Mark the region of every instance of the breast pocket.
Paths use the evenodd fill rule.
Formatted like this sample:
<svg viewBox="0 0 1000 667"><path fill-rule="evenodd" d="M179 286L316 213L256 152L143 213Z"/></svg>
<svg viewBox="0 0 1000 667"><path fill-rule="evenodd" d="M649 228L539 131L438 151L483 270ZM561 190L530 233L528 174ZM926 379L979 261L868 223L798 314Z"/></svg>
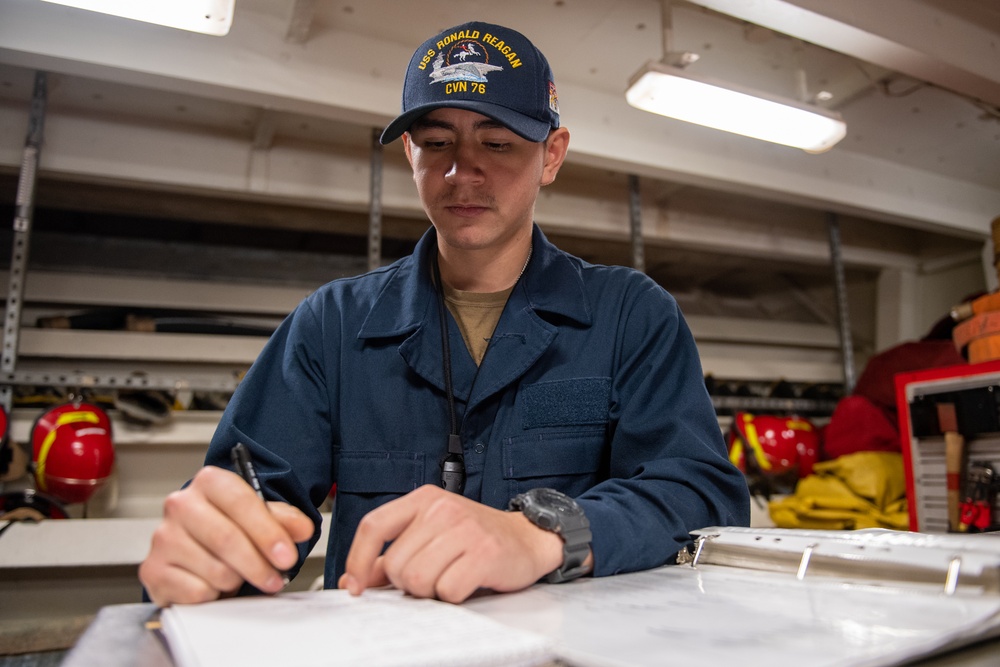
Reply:
<svg viewBox="0 0 1000 667"><path fill-rule="evenodd" d="M579 495L607 476L606 447L608 429L611 381L606 377L588 377L539 382L523 387L518 398L523 434L504 440L503 456L504 476L512 494L543 486L557 489L571 495Z"/></svg>
<svg viewBox="0 0 1000 667"><path fill-rule="evenodd" d="M336 478L337 490L334 508L334 526L329 537L326 571L327 585L335 581L344 570L347 555L359 522L370 511L415 489L424 482L426 456L423 452L389 451L339 451L336 456L337 473Z"/></svg>
<svg viewBox="0 0 1000 667"><path fill-rule="evenodd" d="M606 428L601 425L562 431L546 430L542 432L506 439L503 444L504 479L508 483L511 496L534 488L543 487L554 488L572 496L580 495L606 476L605 452Z"/></svg>
<svg viewBox="0 0 1000 667"><path fill-rule="evenodd" d="M340 453L338 458L337 489L338 496L342 494L353 494L361 496L399 496L415 489L423 482L425 455L421 452L389 451L350 451Z"/></svg>

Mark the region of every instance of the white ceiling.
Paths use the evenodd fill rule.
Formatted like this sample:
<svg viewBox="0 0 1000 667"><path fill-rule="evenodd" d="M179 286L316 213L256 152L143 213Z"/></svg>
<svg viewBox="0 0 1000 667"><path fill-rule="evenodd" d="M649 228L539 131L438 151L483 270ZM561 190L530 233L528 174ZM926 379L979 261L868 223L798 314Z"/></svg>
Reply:
<svg viewBox="0 0 1000 667"><path fill-rule="evenodd" d="M405 64L416 45L439 30L475 18L522 30L547 54L555 73L565 123L573 135L568 166L548 198L539 202L539 221L549 229L621 250L628 245L627 173L642 177L644 234L660 274L690 309L725 312L737 312L732 300L747 291L746 303L770 318L790 305L835 319L829 287L826 213L842 216L847 267L865 273L859 301L873 302L872 275L889 266L909 276L950 275L954 267L977 265L993 219L1000 216L1000 0L619 0L237 0L232 32L225 38L197 35L30 0L0 0L0 176L17 174L36 70L47 72L49 120L42 163L43 177L85 185L74 191L62 190L59 205L111 211L157 209L176 216L193 214L200 203L279 201L312 208L296 221L279 220L314 231L331 224L328 209L361 213L366 208L368 154L372 133L396 113ZM627 81L645 62L663 57L665 49L698 53L691 70L763 91L816 102L843 114L849 135L828 153L813 155L637 112L624 103ZM413 219L421 215L397 144L386 149L386 212ZM895 304L897 319L913 322L890 334L889 339L916 332L941 313L933 299L926 312L904 312L921 307ZM935 298L947 304L968 292L958 287ZM153 195L184 192L192 204ZM271 211L260 224L273 224L285 214ZM254 219L245 207L230 215Z"/></svg>
<svg viewBox="0 0 1000 667"><path fill-rule="evenodd" d="M850 134L840 148L996 188L1000 175L1000 0L911 0L896 6L921 5L938 10L942 15L989 31L991 51L975 54L988 69L993 62L991 97L984 103L971 97L977 90L961 81L964 70L947 71L938 63L944 77L936 86L866 59L868 42L859 44L852 52L850 43L837 42L840 53L691 3L673 2L671 50L696 52L701 58L690 70L794 98L799 95L803 75L810 102L820 90L834 94L830 100L818 103L841 112L849 122ZM311 30L314 35L325 30L349 31L411 45L415 35L434 33L469 15L512 24L531 34L549 56L558 79L617 94L642 63L662 57L664 44L659 6L609 1L600 2L516 0L504 3L466 2L421 4L421 11L408 13L405 22L381 20L399 12L400 2L392 0L366 0L362 2L317 2ZM723 1L702 3L715 8L762 3ZM883 20L905 22L906 16L885 16Z"/></svg>
<svg viewBox="0 0 1000 667"><path fill-rule="evenodd" d="M191 121L261 133L286 132L367 142L366 126L381 126L396 110L402 70L414 46L435 31L474 17L513 26L530 35L551 60L563 101L564 121L574 133L571 162L729 192L980 238L988 236L990 220L1000 213L1000 0L704 0L665 2L658 0L465 0L410 2L395 0L237 0L233 31L225 38L205 37L30 0L0 0L0 95L25 100L35 69L52 72L53 98L70 107L121 115ZM647 61L662 58L665 47L700 54L691 70L776 94L812 99L823 90L832 96L821 103L844 114L849 136L826 155L815 156L636 112L623 103L627 79ZM664 38L664 16L673 24L669 43ZM260 127L263 112L271 113L267 128Z"/></svg>
<svg viewBox="0 0 1000 667"><path fill-rule="evenodd" d="M979 58L993 87L980 90L962 80L968 73L963 67L948 67L944 59L911 68L916 73L940 73L938 86L888 68L895 54L882 54L882 62L870 60L873 36L828 40L839 52L701 6L750 14L743 7L757 5L763 12L787 3L724 0L694 3L673 2L671 50L696 52L701 58L689 69L722 79L794 98L800 95L802 75L810 102L820 90L834 94L830 101L818 103L841 112L849 123L849 134L838 150L860 153L993 188L1000 187L1000 0L919 0L866 2L886 9L881 23L906 25L908 17L895 8L927 11L929 21L950 19L963 24L988 32L988 50L965 55L961 34L951 38L954 59ZM408 45L473 15L518 27L537 42L550 60L559 82L569 82L621 95L630 76L646 61L661 59L664 45L660 7L656 2L639 3L608 0L511 0L501 3L470 0L444 3L420 3L417 11L400 10L417 5L396 0L358 0L351 2L318 0L309 34L315 36L325 31L347 31ZM981 103L970 95L986 92L991 96ZM913 30L917 38L926 28L914 21ZM384 20L403 13L406 20ZM815 29L833 33L829 24Z"/></svg>

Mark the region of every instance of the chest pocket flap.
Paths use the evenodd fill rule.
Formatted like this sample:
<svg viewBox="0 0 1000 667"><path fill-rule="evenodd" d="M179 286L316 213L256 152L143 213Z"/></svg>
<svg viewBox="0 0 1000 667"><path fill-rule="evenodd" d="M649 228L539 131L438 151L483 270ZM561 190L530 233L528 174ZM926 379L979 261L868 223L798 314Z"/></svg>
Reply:
<svg viewBox="0 0 1000 667"><path fill-rule="evenodd" d="M569 432L550 433L512 438L504 442L503 453L504 479L520 479L594 474L601 465L606 430L602 427L589 427Z"/></svg>
<svg viewBox="0 0 1000 667"><path fill-rule="evenodd" d="M340 453L338 465L338 493L389 494L405 494L415 489L423 483L424 463L424 454L420 452L382 451L351 451Z"/></svg>

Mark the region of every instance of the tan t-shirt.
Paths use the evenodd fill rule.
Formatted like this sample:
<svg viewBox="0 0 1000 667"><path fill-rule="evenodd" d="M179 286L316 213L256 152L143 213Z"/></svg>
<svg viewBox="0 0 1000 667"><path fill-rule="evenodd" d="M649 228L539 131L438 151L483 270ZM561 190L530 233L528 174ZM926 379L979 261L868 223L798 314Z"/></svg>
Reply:
<svg viewBox="0 0 1000 667"><path fill-rule="evenodd" d="M484 357L491 337L513 287L499 292L485 293L470 292L454 289L444 284L445 303L458 324L467 348L478 366Z"/></svg>

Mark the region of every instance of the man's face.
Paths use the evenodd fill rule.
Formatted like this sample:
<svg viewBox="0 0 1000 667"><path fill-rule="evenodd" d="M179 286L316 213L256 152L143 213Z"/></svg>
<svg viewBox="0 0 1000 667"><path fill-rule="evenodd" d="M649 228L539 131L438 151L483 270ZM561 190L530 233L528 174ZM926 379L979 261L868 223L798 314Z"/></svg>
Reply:
<svg viewBox="0 0 1000 667"><path fill-rule="evenodd" d="M558 136L541 143L530 142L488 117L467 110L439 108L416 120L403 139L421 201L442 242L457 249L498 249L515 238L530 232L535 202L540 186L553 181L565 154L568 132L557 130Z"/></svg>

